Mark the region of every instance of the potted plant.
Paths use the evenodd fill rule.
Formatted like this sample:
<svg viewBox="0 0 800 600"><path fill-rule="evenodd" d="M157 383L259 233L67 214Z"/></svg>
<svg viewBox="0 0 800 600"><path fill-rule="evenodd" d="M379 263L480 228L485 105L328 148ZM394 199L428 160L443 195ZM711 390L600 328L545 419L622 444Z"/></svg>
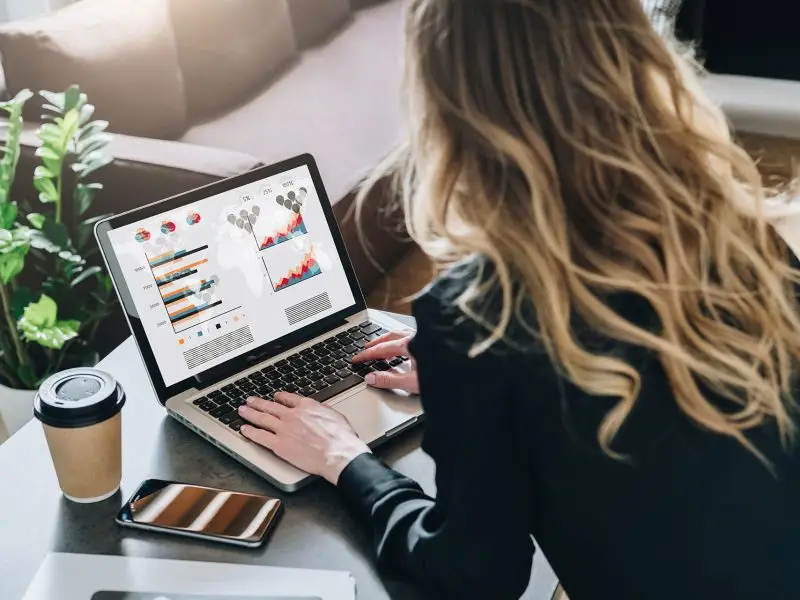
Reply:
<svg viewBox="0 0 800 600"><path fill-rule="evenodd" d="M35 153L40 162L33 175L33 186L39 197L31 201L12 199L12 188L20 155L23 107L34 95L26 89L9 101L0 104L1 126L6 129L5 141L0 148L0 412L12 394L10 389L33 390L49 375L63 368L95 363L98 359L92 345L99 325L112 311L116 300L109 277L99 266L89 264L89 258L98 251L92 241L94 223L105 215L84 218L102 184L92 181L93 175L113 160L106 151L112 136L105 132L107 121L91 120L95 109L76 85L63 93L39 92L45 100L43 122L37 132L40 144ZM30 401L32 393L27 391L24 396Z"/></svg>

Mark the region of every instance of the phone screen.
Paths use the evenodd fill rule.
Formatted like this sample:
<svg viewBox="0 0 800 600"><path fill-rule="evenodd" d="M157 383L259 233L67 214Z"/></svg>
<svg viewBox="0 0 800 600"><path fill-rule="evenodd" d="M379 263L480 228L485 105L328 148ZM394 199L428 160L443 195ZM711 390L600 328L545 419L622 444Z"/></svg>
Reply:
<svg viewBox="0 0 800 600"><path fill-rule="evenodd" d="M119 513L118 520L124 524L184 533L196 536L204 536L248 544L256 544L262 540L280 513L282 501L264 496L223 490L187 484L155 480L146 480Z"/></svg>

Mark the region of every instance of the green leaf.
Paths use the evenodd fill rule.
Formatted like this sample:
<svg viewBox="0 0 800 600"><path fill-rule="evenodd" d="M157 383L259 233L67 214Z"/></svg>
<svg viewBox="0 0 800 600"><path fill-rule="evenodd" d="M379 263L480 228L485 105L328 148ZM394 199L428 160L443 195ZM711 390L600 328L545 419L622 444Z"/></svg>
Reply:
<svg viewBox="0 0 800 600"><path fill-rule="evenodd" d="M47 91L39 91L40 95L51 105L55 108L55 112L64 112L65 106L65 93L58 93Z"/></svg>
<svg viewBox="0 0 800 600"><path fill-rule="evenodd" d="M37 156L47 160L56 161L60 162L62 158L53 148L47 145L43 145L36 149L35 154ZM56 170L48 167L52 171Z"/></svg>
<svg viewBox="0 0 800 600"><path fill-rule="evenodd" d="M25 308L23 314L23 318L29 326L38 328L43 327L50 327L56 324L57 316L57 305L55 301L45 294L41 294L38 302L28 304Z"/></svg>
<svg viewBox="0 0 800 600"><path fill-rule="evenodd" d="M19 320L22 317L24 309L27 305L35 301L37 294L27 287L25 286L18 286L13 291L11 298L10 307L11 314L15 321Z"/></svg>
<svg viewBox="0 0 800 600"><path fill-rule="evenodd" d="M101 267L97 266L93 266L84 270L71 281L71 286L74 287L84 281L88 278L102 271Z"/></svg>
<svg viewBox="0 0 800 600"><path fill-rule="evenodd" d="M89 209L94 199L96 191L102 188L102 184L96 183L85 184L83 183L78 183L75 188L74 197L78 215L81 216Z"/></svg>
<svg viewBox="0 0 800 600"><path fill-rule="evenodd" d="M0 229L0 244L7 244L12 242L13 236L11 232L6 229Z"/></svg>
<svg viewBox="0 0 800 600"><path fill-rule="evenodd" d="M77 147L77 152L82 158L82 162L86 162L85 155L90 152L103 149L113 140L113 135L105 133L99 133L78 142Z"/></svg>
<svg viewBox="0 0 800 600"><path fill-rule="evenodd" d="M45 219L44 215L37 213L30 213L26 216L28 221L36 230L41 230L44 223Z"/></svg>
<svg viewBox="0 0 800 600"><path fill-rule="evenodd" d="M0 281L4 284L8 284L24 269L25 257L27 253L27 248L23 251L18 249L12 252L4 253L0 254Z"/></svg>
<svg viewBox="0 0 800 600"><path fill-rule="evenodd" d="M95 106L91 104L84 104L80 109L80 113L79 124L82 126L89 122L95 111Z"/></svg>
<svg viewBox="0 0 800 600"><path fill-rule="evenodd" d="M46 348L57 350L62 349L65 343L77 337L80 326L80 322L76 320L57 320L57 305L49 296L42 294L38 302L29 304L24 308L22 317L18 320L18 325L23 337L27 341L36 343Z"/></svg>
<svg viewBox="0 0 800 600"><path fill-rule="evenodd" d="M47 216L42 228L42 232L47 238L50 241L61 249L67 249L69 246L69 234L67 228L64 223L58 222Z"/></svg>
<svg viewBox="0 0 800 600"><path fill-rule="evenodd" d="M37 130L36 134L38 138L47 144L51 144L51 145L59 143L61 139L61 133L59 128L53 123L45 123Z"/></svg>
<svg viewBox="0 0 800 600"><path fill-rule="evenodd" d="M65 93L64 112L70 112L74 110L79 107L79 103L81 99L81 94L79 86L73 85L67 89Z"/></svg>
<svg viewBox="0 0 800 600"><path fill-rule="evenodd" d="M84 140L89 138L105 130L109 125L108 121L100 120L96 120L83 127L83 128L80 134L79 139Z"/></svg>
<svg viewBox="0 0 800 600"><path fill-rule="evenodd" d="M28 213L28 221L31 225L37 229L41 229L44 224L44 215L39 213Z"/></svg>
<svg viewBox="0 0 800 600"><path fill-rule="evenodd" d="M72 252L68 250L63 250L58 253L58 257L70 263L77 264L81 264L84 262L81 256Z"/></svg>
<svg viewBox="0 0 800 600"><path fill-rule="evenodd" d="M40 192L39 199L44 203L53 203L59 201L59 195L55 185L51 179L41 178L38 179L34 179L34 186L36 190Z"/></svg>
<svg viewBox="0 0 800 600"><path fill-rule="evenodd" d="M51 171L45 166L40 165L35 168L34 174L34 179L52 179L56 177L56 174Z"/></svg>
<svg viewBox="0 0 800 600"><path fill-rule="evenodd" d="M72 168L76 173L79 178L83 178L113 162L113 157L109 156L103 156L105 157L95 159L90 164L78 163L73 163Z"/></svg>
<svg viewBox="0 0 800 600"><path fill-rule="evenodd" d="M0 204L0 229L6 230L11 228L17 218L18 210L17 204L14 202L7 202L9 203Z"/></svg>
<svg viewBox="0 0 800 600"><path fill-rule="evenodd" d="M2 160L0 160L0 205L9 201L10 191L16 174L16 170L20 154L21 140L20 142L23 122L22 114L25 103L32 95L31 91L26 89L21 91L11 100L0 105L9 116L7 122L8 128L2 148Z"/></svg>
<svg viewBox="0 0 800 600"><path fill-rule="evenodd" d="M61 249L60 247L49 240L45 235L38 231L34 231L30 238L30 246L38 250L42 250L52 254L57 254Z"/></svg>

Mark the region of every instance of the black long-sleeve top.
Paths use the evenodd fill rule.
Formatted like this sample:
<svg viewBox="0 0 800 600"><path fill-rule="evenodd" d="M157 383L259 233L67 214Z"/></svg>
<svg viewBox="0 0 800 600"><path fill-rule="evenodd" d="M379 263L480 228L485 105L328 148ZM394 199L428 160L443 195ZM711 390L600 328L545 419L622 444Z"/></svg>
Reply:
<svg viewBox="0 0 800 600"><path fill-rule="evenodd" d="M535 537L572 600L800 599L800 468L797 449L782 450L773 422L747 436L771 460L774 473L736 442L701 429L680 412L658 359L644 350L585 335L582 341L589 348L628 359L642 373L642 394L614 445L628 460L615 460L602 453L596 440L598 424L617 399L589 396L557 375L544 352L501 344L471 359L466 351L482 332L452 306L452 299L462 290L462 278L451 273L441 278L414 304L418 330L410 348L417 364L427 423L422 447L436 462L437 497L427 497L416 483L385 466L373 455L363 454L344 469L338 485L347 502L372 529L380 564L399 570L430 592L430 598L519 599L529 581ZM614 309L645 326L654 316L641 297L615 297Z"/></svg>

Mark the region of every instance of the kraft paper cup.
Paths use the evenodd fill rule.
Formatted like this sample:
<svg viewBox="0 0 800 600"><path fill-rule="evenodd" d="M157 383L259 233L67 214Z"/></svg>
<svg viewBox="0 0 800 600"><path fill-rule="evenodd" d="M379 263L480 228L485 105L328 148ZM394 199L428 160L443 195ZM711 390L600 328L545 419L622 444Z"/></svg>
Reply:
<svg viewBox="0 0 800 600"><path fill-rule="evenodd" d="M74 502L87 503L97 502L108 498L118 491L121 480L121 410L125 402L125 394L113 377L99 370L87 368L75 368L58 373L45 380L34 400L34 415L41 421L60 487L65 497Z"/></svg>

